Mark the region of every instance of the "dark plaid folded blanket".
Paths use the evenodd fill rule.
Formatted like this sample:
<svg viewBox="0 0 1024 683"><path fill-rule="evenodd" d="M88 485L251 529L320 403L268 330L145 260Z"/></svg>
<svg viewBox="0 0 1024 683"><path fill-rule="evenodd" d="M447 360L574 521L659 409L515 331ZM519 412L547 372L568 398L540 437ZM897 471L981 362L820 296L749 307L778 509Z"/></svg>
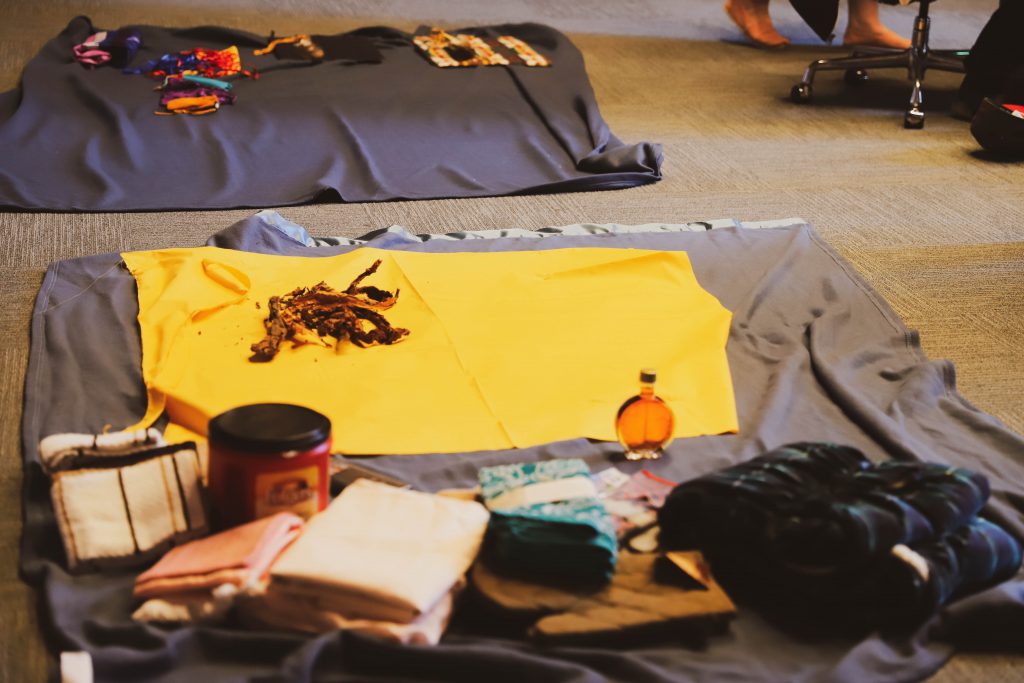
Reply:
<svg viewBox="0 0 1024 683"><path fill-rule="evenodd" d="M738 586L753 588L831 612L846 607L869 620L917 620L932 613L950 599L1011 577L1021 564L1021 545L1002 528L978 516L990 493L986 478L966 469L924 462L885 462L873 465L857 448L821 443L794 443L735 466L683 483L673 490L659 514L663 545L670 548L700 548L709 556L716 571Z"/></svg>

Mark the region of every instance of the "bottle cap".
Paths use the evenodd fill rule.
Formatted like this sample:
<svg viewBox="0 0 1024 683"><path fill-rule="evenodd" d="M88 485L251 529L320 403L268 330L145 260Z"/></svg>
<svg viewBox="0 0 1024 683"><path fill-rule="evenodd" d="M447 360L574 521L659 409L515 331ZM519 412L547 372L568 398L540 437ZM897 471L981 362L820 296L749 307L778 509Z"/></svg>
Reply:
<svg viewBox="0 0 1024 683"><path fill-rule="evenodd" d="M330 420L316 411L297 405L267 403L241 406L222 413L209 422L209 441L214 444L237 451L264 453L275 453L312 448L321 444L329 438L331 430Z"/></svg>
<svg viewBox="0 0 1024 683"><path fill-rule="evenodd" d="M640 381L646 383L652 383L656 381L656 371L651 368L643 368L640 373Z"/></svg>

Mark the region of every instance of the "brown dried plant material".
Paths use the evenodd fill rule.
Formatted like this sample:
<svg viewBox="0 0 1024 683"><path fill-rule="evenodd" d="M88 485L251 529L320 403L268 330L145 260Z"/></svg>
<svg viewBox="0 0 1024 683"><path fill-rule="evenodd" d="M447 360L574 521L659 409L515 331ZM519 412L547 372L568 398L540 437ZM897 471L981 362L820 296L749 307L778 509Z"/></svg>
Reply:
<svg viewBox="0 0 1024 683"><path fill-rule="evenodd" d="M391 308L397 301L399 289L393 294L373 286L359 286L364 279L376 272L382 261L377 260L361 274L343 291L336 290L322 282L310 288L300 287L285 295L270 297L268 306L269 312L264 324L267 334L262 340L251 345L253 363L271 361L286 339L298 344L317 339L329 346L331 338L338 347L347 339L360 348L376 344L394 344L410 333L408 329L393 327L381 313Z"/></svg>

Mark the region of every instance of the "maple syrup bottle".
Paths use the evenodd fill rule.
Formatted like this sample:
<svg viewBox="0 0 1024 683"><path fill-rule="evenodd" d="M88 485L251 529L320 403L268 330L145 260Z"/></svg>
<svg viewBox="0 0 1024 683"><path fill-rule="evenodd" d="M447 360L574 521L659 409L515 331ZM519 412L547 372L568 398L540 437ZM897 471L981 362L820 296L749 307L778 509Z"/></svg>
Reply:
<svg viewBox="0 0 1024 683"><path fill-rule="evenodd" d="M625 457L629 460L657 459L661 457L663 448L671 441L674 425L674 416L670 407L653 392L657 373L652 369L643 369L640 373L640 393L626 401L619 409L616 418L616 431L619 440L625 448Z"/></svg>

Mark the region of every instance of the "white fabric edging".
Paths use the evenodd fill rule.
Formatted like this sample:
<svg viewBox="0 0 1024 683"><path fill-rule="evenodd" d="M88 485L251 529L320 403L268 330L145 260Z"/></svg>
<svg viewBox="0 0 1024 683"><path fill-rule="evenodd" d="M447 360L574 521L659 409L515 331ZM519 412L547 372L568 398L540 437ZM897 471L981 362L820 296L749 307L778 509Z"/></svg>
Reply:
<svg viewBox="0 0 1024 683"><path fill-rule="evenodd" d="M531 484L507 491L487 502L487 507L492 510L501 510L525 506L562 501L580 498L597 498L597 490L592 479L586 476L575 476L562 479L540 482Z"/></svg>
<svg viewBox="0 0 1024 683"><path fill-rule="evenodd" d="M61 652L60 659L61 683L93 683L93 669L91 655L87 652L78 651L76 652Z"/></svg>
<svg viewBox="0 0 1024 683"><path fill-rule="evenodd" d="M916 571L925 582L929 582L930 572L929 566L926 559L918 553L909 547L903 544L896 544L891 550L891 554L908 565Z"/></svg>
<svg viewBox="0 0 1024 683"><path fill-rule="evenodd" d="M459 241L475 239L519 238L538 239L563 236L580 236L610 234L630 234L660 232L701 232L724 228L765 229L787 227L797 224L807 224L802 218L788 218L764 221L742 221L731 219L719 219L681 223L652 223L635 225L586 223L547 227L534 230L517 228L414 234L406 226L394 225L360 238L334 237L314 238L301 226L288 220L273 210L264 210L255 214L261 221L307 247L338 246L355 246L367 243L371 237L387 234L412 242L423 242L441 240Z"/></svg>
<svg viewBox="0 0 1024 683"><path fill-rule="evenodd" d="M73 467L75 458L100 458L104 457L117 458L128 456L154 448L166 445L160 431L154 428L150 428L131 432L120 431L101 434L85 434L73 433L53 434L42 439L39 444L39 455L45 467L50 471Z"/></svg>

